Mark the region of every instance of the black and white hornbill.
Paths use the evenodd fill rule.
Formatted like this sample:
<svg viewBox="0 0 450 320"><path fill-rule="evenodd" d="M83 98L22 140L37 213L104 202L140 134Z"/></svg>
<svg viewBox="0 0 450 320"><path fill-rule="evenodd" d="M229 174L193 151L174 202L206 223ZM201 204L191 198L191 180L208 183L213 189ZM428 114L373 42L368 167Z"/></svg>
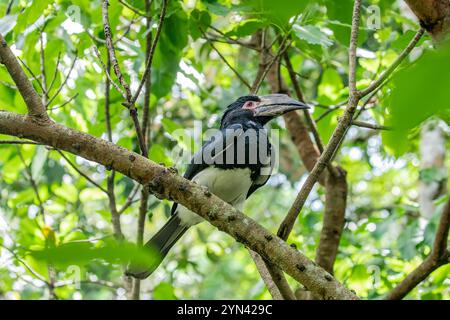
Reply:
<svg viewBox="0 0 450 320"><path fill-rule="evenodd" d="M245 200L253 193L267 182L271 174L274 161L274 151L267 134L264 125L274 118L290 111L308 108L305 104L297 101L283 94L274 94L263 96L244 96L239 98L226 109L221 120L220 131L204 144L201 151L194 155L184 177L206 187L209 191L241 211ZM151 265L141 266L129 266L126 274L142 279L147 278L159 265L170 249L191 226L200 223L203 219L183 206L174 203L171 217L167 222L144 246L156 254L154 261Z"/></svg>

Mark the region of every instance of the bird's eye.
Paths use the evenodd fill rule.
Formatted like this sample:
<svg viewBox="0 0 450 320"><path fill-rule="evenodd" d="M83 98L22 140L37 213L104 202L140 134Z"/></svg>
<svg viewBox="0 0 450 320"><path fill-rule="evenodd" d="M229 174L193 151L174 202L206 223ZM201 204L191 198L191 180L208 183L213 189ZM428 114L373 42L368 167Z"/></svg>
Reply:
<svg viewBox="0 0 450 320"><path fill-rule="evenodd" d="M255 109L256 107L256 103L255 103L252 101L248 101L244 104L243 109Z"/></svg>

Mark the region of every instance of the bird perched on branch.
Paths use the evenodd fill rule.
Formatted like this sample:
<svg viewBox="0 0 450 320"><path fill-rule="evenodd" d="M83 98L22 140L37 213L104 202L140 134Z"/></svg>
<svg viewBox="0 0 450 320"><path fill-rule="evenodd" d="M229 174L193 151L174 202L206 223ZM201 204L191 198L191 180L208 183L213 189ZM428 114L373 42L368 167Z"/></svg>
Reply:
<svg viewBox="0 0 450 320"><path fill-rule="evenodd" d="M297 101L283 94L274 94L263 96L242 96L226 108L221 120L220 131L207 142L198 153L194 155L184 175L185 178L193 181L205 187L211 192L237 209L241 211L246 199L267 182L272 173L275 157L275 153L271 144L264 126L271 120L290 111L308 108L305 104ZM149 265L142 266L134 265L129 266L126 274L142 279L147 278L159 265L172 247L190 227L199 223L204 219L183 206L174 203L171 212L171 217L167 222L144 246L156 254L154 261Z"/></svg>

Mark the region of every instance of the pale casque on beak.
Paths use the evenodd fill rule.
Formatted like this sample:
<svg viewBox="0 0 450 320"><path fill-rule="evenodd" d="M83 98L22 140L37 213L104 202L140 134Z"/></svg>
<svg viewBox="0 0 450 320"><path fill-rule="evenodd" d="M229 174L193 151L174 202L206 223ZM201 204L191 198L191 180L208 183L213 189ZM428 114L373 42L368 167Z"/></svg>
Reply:
<svg viewBox="0 0 450 320"><path fill-rule="evenodd" d="M305 103L298 101L284 94L269 94L271 95L260 96L260 101L254 111L254 116L259 117L276 117L282 115L286 113L294 110L305 109L309 108Z"/></svg>

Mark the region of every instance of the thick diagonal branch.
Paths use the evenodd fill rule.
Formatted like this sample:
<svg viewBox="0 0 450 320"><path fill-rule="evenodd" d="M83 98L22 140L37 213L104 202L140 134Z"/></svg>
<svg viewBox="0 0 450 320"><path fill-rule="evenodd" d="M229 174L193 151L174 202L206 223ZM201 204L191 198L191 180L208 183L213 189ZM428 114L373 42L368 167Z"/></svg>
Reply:
<svg viewBox="0 0 450 320"><path fill-rule="evenodd" d="M17 60L17 59L8 46L2 35L0 33L0 63L4 64L15 83L20 93L23 98L28 109L28 114L36 120L44 123L50 120L46 112L46 109L40 97L34 89L31 83L29 82L27 77Z"/></svg>

